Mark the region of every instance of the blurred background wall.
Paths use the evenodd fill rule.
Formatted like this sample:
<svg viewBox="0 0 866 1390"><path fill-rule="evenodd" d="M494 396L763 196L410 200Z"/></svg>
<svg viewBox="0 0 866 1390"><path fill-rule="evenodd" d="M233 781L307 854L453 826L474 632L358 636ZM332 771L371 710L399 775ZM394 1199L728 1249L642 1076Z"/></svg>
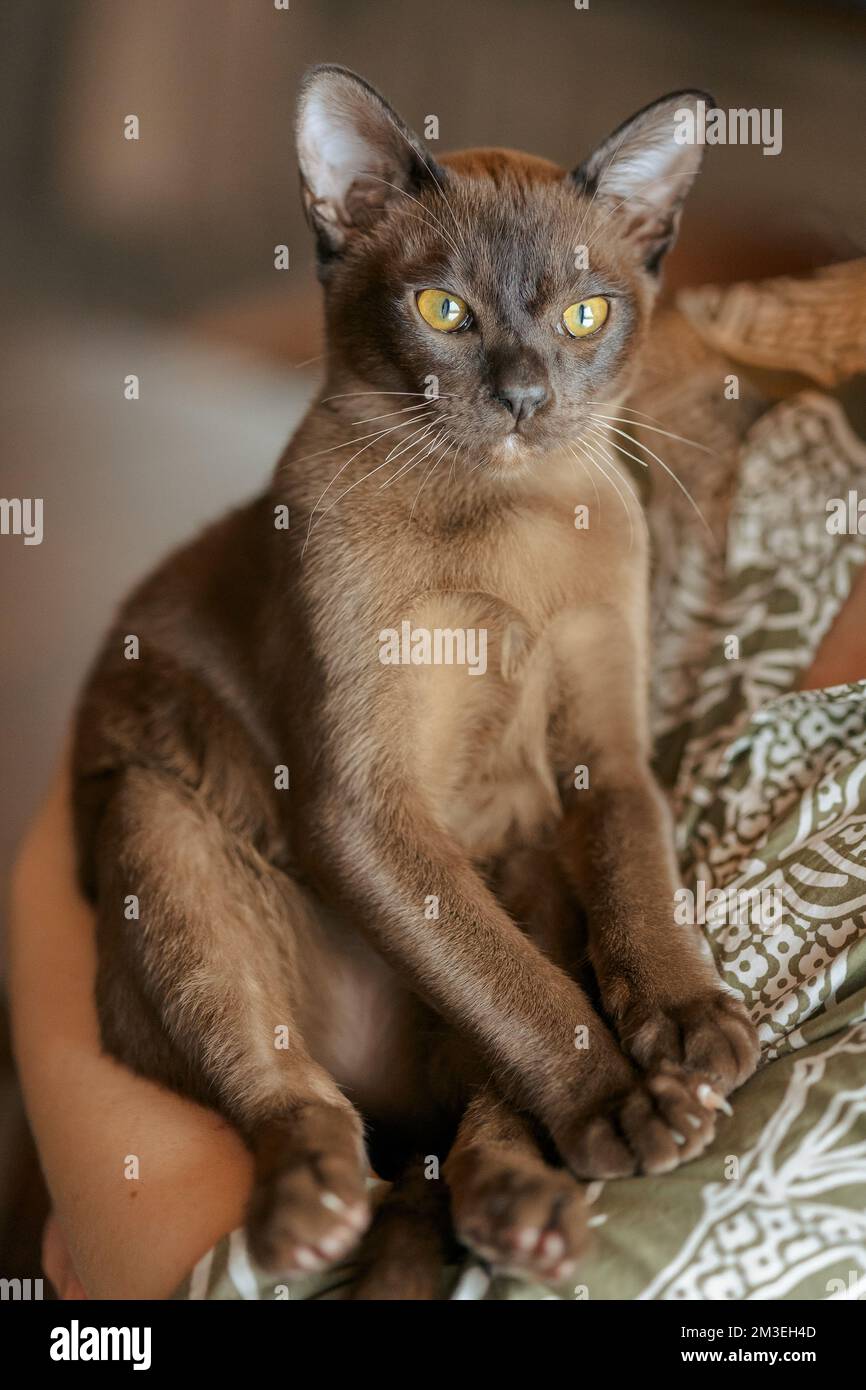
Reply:
<svg viewBox="0 0 866 1390"><path fill-rule="evenodd" d="M782 108L784 148L773 158L752 147L711 148L667 276L669 286L780 274L864 253L866 232L863 126L866 89L866 6L845 0L590 0L586 11L565 0L296 0L285 11L269 0L5 0L0 11L0 496L44 498L44 540L38 547L0 534L0 881L58 755L78 685L111 610L126 589L168 546L262 484L315 384L321 343L311 247L299 208L291 118L301 73L314 61L344 62L378 85L412 126L439 117L439 150L471 144L513 144L573 165L628 114L666 91L688 86L708 89L721 107ZM0 1274L37 1274L35 1237L44 1201L26 1142L7 1059L0 1071L0 1202L5 1213ZM140 375L140 400L124 400L123 378ZM289 247L290 270L273 268L277 244ZM141 122L138 141L123 138L129 114Z"/></svg>
<svg viewBox="0 0 866 1390"><path fill-rule="evenodd" d="M166 316L186 315L255 289L274 290L271 247L281 241L291 246L293 289L301 294L310 260L296 190L290 127L299 79L308 63L326 60L351 65L384 90L409 123L421 128L428 113L439 116L441 149L468 143L516 145L571 165L623 117L665 91L694 85L709 89L721 106L782 107L785 149L776 159L751 149L717 147L691 207L683 270L696 262L723 278L773 254L807 256L824 247L840 255L866 238L861 145L866 51L865 5L837 0L592 0L583 12L570 0L293 0L285 11L264 0L7 0L0 16L0 165L8 249L15 254L16 272L57 292L80 293L88 303ZM133 112L142 122L139 142L123 140L123 118Z"/></svg>

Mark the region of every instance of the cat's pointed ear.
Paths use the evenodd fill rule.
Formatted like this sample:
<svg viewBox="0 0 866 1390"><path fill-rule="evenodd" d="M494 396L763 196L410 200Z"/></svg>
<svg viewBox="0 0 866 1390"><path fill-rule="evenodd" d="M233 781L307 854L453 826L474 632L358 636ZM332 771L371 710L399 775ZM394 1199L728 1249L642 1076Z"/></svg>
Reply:
<svg viewBox="0 0 866 1390"><path fill-rule="evenodd" d="M713 106L713 99L704 92L682 90L659 99L625 122L570 176L606 210L605 215L616 221L648 270L654 273L676 238L682 205L700 166L703 148L695 139L699 103L704 103L705 110Z"/></svg>
<svg viewBox="0 0 866 1390"><path fill-rule="evenodd" d="M332 64L312 68L304 80L299 101L296 131L303 197L309 220L316 233L320 252L326 259L341 251L353 233L370 226L391 199L416 189L427 178L435 177L433 159L419 140L374 88L349 70Z"/></svg>

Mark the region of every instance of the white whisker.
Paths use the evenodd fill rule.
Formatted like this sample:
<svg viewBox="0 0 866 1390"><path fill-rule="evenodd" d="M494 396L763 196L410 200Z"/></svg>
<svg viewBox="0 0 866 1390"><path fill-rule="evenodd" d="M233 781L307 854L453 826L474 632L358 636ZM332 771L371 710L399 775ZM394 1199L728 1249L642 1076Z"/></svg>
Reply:
<svg viewBox="0 0 866 1390"><path fill-rule="evenodd" d="M399 457L413 447L416 442L419 444L429 435L430 431L436 427L437 421L435 419L426 421L408 437L394 445L387 456L385 462L389 462Z"/></svg>
<svg viewBox="0 0 866 1390"><path fill-rule="evenodd" d="M413 502L409 516L409 522L411 523L414 513L415 508L425 485L431 475L453 445L453 440L449 433L446 437L445 447L436 457L424 477Z"/></svg>
<svg viewBox="0 0 866 1390"><path fill-rule="evenodd" d="M603 171L596 178L594 188L588 204L581 219L577 235L577 245L581 244L580 240L600 186L605 176L609 171L614 162L627 133L627 129L623 133Z"/></svg>
<svg viewBox="0 0 866 1390"><path fill-rule="evenodd" d="M483 454L478 463L469 469L469 474L476 471L486 463L489 462L489 457Z"/></svg>
<svg viewBox="0 0 866 1390"><path fill-rule="evenodd" d="M588 440L584 440L588 447L598 449L602 454L606 462L614 471L631 494L637 506L642 510L642 503L631 482L619 469L611 456L602 446L608 443L606 437L595 431L591 431L600 442L594 445Z"/></svg>
<svg viewBox="0 0 866 1390"><path fill-rule="evenodd" d="M663 423L659 418L647 412L641 411L634 407L616 401L610 402L595 400L590 400L586 403L591 406L599 406L604 407L609 410L624 410L659 424Z"/></svg>
<svg viewBox="0 0 866 1390"><path fill-rule="evenodd" d="M371 477L388 463L389 459L387 458L347 487L335 498L330 506L324 510L313 525L313 518L311 514L311 521L304 547L305 551L311 535L318 525L342 499L346 496L356 487Z"/></svg>
<svg viewBox="0 0 866 1390"><path fill-rule="evenodd" d="M320 404L335 400L358 396L381 395L418 396L426 396L430 399L434 400L448 397L440 393L433 397L429 397L427 391L385 391L378 388L366 391L358 391L335 394L321 399Z"/></svg>
<svg viewBox="0 0 866 1390"><path fill-rule="evenodd" d="M322 353L312 356L307 359L291 364L292 369L300 369L331 355L326 351Z"/></svg>
<svg viewBox="0 0 866 1390"><path fill-rule="evenodd" d="M417 442L416 451L391 475L379 485L379 490L383 490L389 486L406 472L411 471L419 463L423 461L437 445L442 436L441 430L429 440L427 431Z"/></svg>
<svg viewBox="0 0 866 1390"><path fill-rule="evenodd" d="M311 511L308 526L307 536L301 553L302 559L311 535L313 520L316 512L327 493L336 481L340 477L356 458L380 440L396 430L414 422L413 419L400 422L396 425L350 441L346 444L335 446L331 449L327 449L298 460L293 460L293 464L299 464L333 451L338 448L347 447L351 444L361 442L364 438L370 441L344 462L318 498Z"/></svg>
<svg viewBox="0 0 866 1390"><path fill-rule="evenodd" d="M432 399L429 403L422 402L379 415L371 417L362 417L351 422L352 425L371 422L382 419L388 418L392 418L397 415L420 411L426 408L427 404L433 405L435 403Z"/></svg>
<svg viewBox="0 0 866 1390"><path fill-rule="evenodd" d="M453 481L454 472L456 463L465 441L461 441L453 458L449 470L449 476L448 481L450 485Z"/></svg>
<svg viewBox="0 0 866 1390"><path fill-rule="evenodd" d="M688 490L670 467L656 454L648 447L632 436L612 425L604 425L605 430L615 432L641 448L660 465L676 484L687 499L702 523L711 539L715 540L712 530L702 512ZM612 446L643 466L649 467L644 461L611 439Z"/></svg>
<svg viewBox="0 0 866 1390"><path fill-rule="evenodd" d="M580 464L584 471L593 488L600 517L602 509L601 498L596 481L593 475L589 470L584 460L580 458L570 449L573 459Z"/></svg>
<svg viewBox="0 0 866 1390"><path fill-rule="evenodd" d="M717 452L699 442L662 428L620 416L610 415L592 414L593 419L608 421L619 421L623 423L629 423L646 430L664 435L676 441L690 445L714 457L718 457Z"/></svg>
<svg viewBox="0 0 866 1390"><path fill-rule="evenodd" d="M614 480L608 474L601 461L596 458L592 452L588 441L581 439L573 441L588 452L588 457L593 461L602 475L614 489L626 514L629 525L629 552L633 548L634 540L634 522L631 511L624 496Z"/></svg>
<svg viewBox="0 0 866 1390"><path fill-rule="evenodd" d="M615 440L610 439L608 435L604 436L613 447L617 448L625 455L630 458L641 466L648 469L649 465L647 461L639 456L634 455L617 444ZM604 428L609 430L614 427L606 425ZM623 436L632 439L628 434ZM639 441L633 440L632 442L636 443Z"/></svg>
<svg viewBox="0 0 866 1390"><path fill-rule="evenodd" d="M420 158L428 172L445 204L451 218L461 238L465 250L465 231L458 222L449 202L433 170L423 155L412 143L396 121L392 117L392 124L414 155Z"/></svg>
<svg viewBox="0 0 866 1390"><path fill-rule="evenodd" d="M412 423L412 421L402 421L391 427L362 436L357 436L341 443L315 452L299 459L292 459L293 465L298 465L323 456L340 449L350 447L354 444L373 439L383 437L406 424Z"/></svg>
<svg viewBox="0 0 866 1390"><path fill-rule="evenodd" d="M427 457L437 446L444 434L444 430L440 429L436 435L428 443L426 448L421 453L417 453L408 460L390 477L381 484L379 491L389 486L406 472L410 471ZM434 422L434 427L452 417L446 416L440 421ZM425 435L418 442L419 447L424 443Z"/></svg>
<svg viewBox="0 0 866 1390"><path fill-rule="evenodd" d="M355 170L354 172L362 177L385 185L393 189L417 205L426 214L434 220L427 223L434 232L438 229L441 233L449 242L456 254L460 255L460 249L454 241L452 236L441 222L430 209L426 208L420 201L404 189L389 181L366 171L361 171ZM438 183L427 165L429 171L434 178L434 182ZM415 148L410 145L410 148Z"/></svg>

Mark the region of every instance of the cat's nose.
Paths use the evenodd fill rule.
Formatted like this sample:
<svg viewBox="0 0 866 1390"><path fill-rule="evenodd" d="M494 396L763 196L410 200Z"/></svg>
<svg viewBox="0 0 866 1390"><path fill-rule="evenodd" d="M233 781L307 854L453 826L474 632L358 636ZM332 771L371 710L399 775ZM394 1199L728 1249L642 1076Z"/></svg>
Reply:
<svg viewBox="0 0 866 1390"><path fill-rule="evenodd" d="M546 402L548 393L544 385L529 385L503 386L498 389L496 395L498 400L508 408L512 414L517 425L528 418Z"/></svg>

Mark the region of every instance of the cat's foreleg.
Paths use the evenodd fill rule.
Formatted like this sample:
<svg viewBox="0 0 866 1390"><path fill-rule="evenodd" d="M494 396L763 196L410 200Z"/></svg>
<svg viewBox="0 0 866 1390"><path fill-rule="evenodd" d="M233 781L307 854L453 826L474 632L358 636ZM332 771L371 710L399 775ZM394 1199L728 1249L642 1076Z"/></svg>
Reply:
<svg viewBox="0 0 866 1390"><path fill-rule="evenodd" d="M714 1105L713 1091L726 1095L750 1076L758 1061L757 1036L741 1005L722 986L697 927L676 924L675 893L678 885L670 815L650 768L645 706L645 658L631 625L613 609L602 610L595 623L585 614L586 653L575 651L573 701L581 720L573 735L574 761L587 769L581 785L568 792L560 834L560 859L585 907L591 956L605 1009L630 1056L651 1075L650 1086L660 1103L671 1104L684 1157L699 1149L708 1140L707 1107ZM682 1109L672 1094L685 1073L707 1103Z"/></svg>
<svg viewBox="0 0 866 1390"><path fill-rule="evenodd" d="M320 818L329 842L330 882L339 885L340 903L368 933L396 970L468 1043L486 1067L502 1097L533 1115L546 1127L571 1171L579 1177L614 1177L675 1166L678 1152L666 1111L659 1112L614 1037L582 989L520 930L457 844L412 799L406 783L389 786L379 784L378 813L368 802L343 800Z"/></svg>

